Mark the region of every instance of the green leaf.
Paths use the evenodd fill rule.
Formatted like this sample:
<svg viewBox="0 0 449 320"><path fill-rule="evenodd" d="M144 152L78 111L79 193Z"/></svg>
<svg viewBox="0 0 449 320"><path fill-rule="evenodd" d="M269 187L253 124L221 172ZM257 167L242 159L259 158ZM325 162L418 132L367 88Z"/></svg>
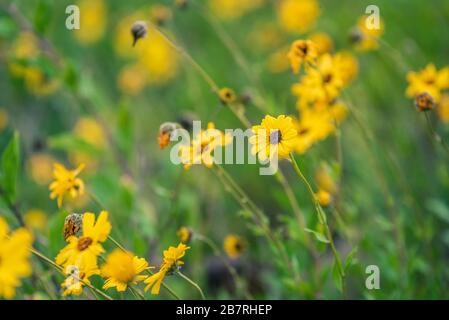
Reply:
<svg viewBox="0 0 449 320"><path fill-rule="evenodd" d="M428 201L427 200L426 206L428 210L432 212L442 220L446 222L447 223L449 223L449 209L447 205L443 202L440 200L436 199L432 199Z"/></svg>
<svg viewBox="0 0 449 320"><path fill-rule="evenodd" d="M346 272L352 264L353 260L354 257L358 250L358 248L357 246L353 248L352 249L348 254L345 260L345 262L344 271Z"/></svg>
<svg viewBox="0 0 449 320"><path fill-rule="evenodd" d="M325 243L329 243L329 240L324 236L326 235L321 234L321 233L311 229L305 228L304 229L305 231L313 234L318 241Z"/></svg>
<svg viewBox="0 0 449 320"><path fill-rule="evenodd" d="M99 155L100 151L97 147L93 145L81 138L69 133L65 133L48 138L48 144L50 148L63 150L66 151L79 151L95 155Z"/></svg>
<svg viewBox="0 0 449 320"><path fill-rule="evenodd" d="M338 267L336 261L334 261L332 274L335 285L337 289L341 292L343 291L343 280L338 270Z"/></svg>
<svg viewBox="0 0 449 320"><path fill-rule="evenodd" d="M11 202L15 202L17 178L19 173L20 151L20 142L19 133L15 132L9 143L6 148L2 156L2 177L1 181L2 187L7 196Z"/></svg>
<svg viewBox="0 0 449 320"><path fill-rule="evenodd" d="M40 0L37 4L37 6L35 10L34 19L34 25L37 32L41 33L45 33L45 32L48 28L49 24L51 20L51 8L52 8L48 0Z"/></svg>

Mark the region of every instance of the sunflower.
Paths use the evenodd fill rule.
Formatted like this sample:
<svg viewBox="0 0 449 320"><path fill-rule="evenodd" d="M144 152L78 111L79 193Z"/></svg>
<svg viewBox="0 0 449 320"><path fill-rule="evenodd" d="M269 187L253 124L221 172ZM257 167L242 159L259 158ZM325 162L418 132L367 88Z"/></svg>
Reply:
<svg viewBox="0 0 449 320"><path fill-rule="evenodd" d="M265 160L268 158L272 159L276 154L280 159L288 157L294 146L294 140L297 135L297 132L293 125L292 118L282 115L275 118L269 115L267 115L262 121L260 125L253 126L252 130L254 135L250 137L249 142L253 145L251 151L254 154L258 154L260 159Z"/></svg>
<svg viewBox="0 0 449 320"><path fill-rule="evenodd" d="M115 287L118 292L122 292L126 290L128 285L142 281L148 276L141 275L139 274L148 268L148 264L146 260L132 255L131 253L125 252L119 249L115 249L112 253L108 255L105 265L102 266L101 271L101 275L106 278L103 288L104 289Z"/></svg>
<svg viewBox="0 0 449 320"><path fill-rule="evenodd" d="M20 286L20 279L29 276L32 271L29 259L31 253L29 249L32 244L32 236L30 232L24 228L20 228L14 231L10 235L8 225L4 219L0 216L0 297L3 297L7 299L12 299L15 295L16 288Z"/></svg>
<svg viewBox="0 0 449 320"><path fill-rule="evenodd" d="M50 184L49 188L51 192L50 194L50 198L53 199L57 198L57 202L59 209L62 205L63 199L66 194L69 194L73 199L83 194L84 192L84 183L81 179L77 177L84 168L84 164L79 165L77 169L73 170L68 170L62 165L58 163L54 163L54 169L53 174L55 181Z"/></svg>
<svg viewBox="0 0 449 320"><path fill-rule="evenodd" d="M97 256L104 252L101 242L103 242L107 239L112 227L108 219L108 211L102 211L95 223L95 215L92 213L86 213L83 215L82 228L82 235L78 237L74 235L67 238L68 243L67 246L60 251L56 258L56 263L65 267L72 265L80 266L81 270L86 270L98 268L97 263Z"/></svg>
<svg viewBox="0 0 449 320"><path fill-rule="evenodd" d="M150 276L144 281L147 285L145 289L145 292L151 288L151 294L155 295L159 294L161 284L166 275L169 274L184 264L184 262L180 260L185 254L186 249L187 250L191 248L182 243L181 243L176 247L171 246L163 252L164 257L163 262L158 272Z"/></svg>

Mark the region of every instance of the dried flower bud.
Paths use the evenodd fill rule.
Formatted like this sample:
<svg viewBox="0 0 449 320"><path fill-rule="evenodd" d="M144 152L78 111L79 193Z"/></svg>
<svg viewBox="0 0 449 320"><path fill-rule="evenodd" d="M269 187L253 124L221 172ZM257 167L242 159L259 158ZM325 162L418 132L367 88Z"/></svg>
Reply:
<svg viewBox="0 0 449 320"><path fill-rule="evenodd" d="M228 88L225 87L225 88L220 89L218 95L219 93L219 98L221 102L225 105L228 105L233 103L236 101L236 97L235 93L232 89Z"/></svg>
<svg viewBox="0 0 449 320"><path fill-rule="evenodd" d="M63 232L64 239L66 240L71 236L79 236L82 234L83 230L82 226L83 214L73 213L68 215L65 219L64 223Z"/></svg>
<svg viewBox="0 0 449 320"><path fill-rule="evenodd" d="M136 21L133 25L131 29L131 33L133 37L133 46L135 46L135 45L139 39L144 38L147 34L147 29L148 31L147 24L143 21Z"/></svg>
<svg viewBox="0 0 449 320"><path fill-rule="evenodd" d="M177 129L181 127L178 123L170 122L166 122L162 124L161 125L159 129L158 142L158 143L161 149L163 149L168 146L172 132Z"/></svg>
<svg viewBox="0 0 449 320"><path fill-rule="evenodd" d="M419 111L425 111L432 110L434 107L435 103L433 97L427 92L423 92L418 94L417 94L415 98L415 104Z"/></svg>

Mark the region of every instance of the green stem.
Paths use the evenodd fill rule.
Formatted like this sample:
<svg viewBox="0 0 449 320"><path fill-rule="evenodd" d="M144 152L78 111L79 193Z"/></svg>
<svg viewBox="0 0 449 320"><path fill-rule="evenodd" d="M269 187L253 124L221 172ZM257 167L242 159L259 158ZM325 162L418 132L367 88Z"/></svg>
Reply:
<svg viewBox="0 0 449 320"><path fill-rule="evenodd" d="M178 270L176 273L193 286L197 289L201 296L202 300L206 300L205 296L204 295L202 290L198 284L197 284L192 280L186 276Z"/></svg>

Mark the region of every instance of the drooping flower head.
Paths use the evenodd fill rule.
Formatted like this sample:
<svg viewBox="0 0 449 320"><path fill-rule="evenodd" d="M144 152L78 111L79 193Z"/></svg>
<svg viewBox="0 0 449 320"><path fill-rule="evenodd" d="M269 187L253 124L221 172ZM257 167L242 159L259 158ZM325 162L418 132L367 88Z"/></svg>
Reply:
<svg viewBox="0 0 449 320"><path fill-rule="evenodd" d="M232 234L227 236L224 240L223 247L226 253L231 259L235 259L241 256L241 255L244 251L245 250L247 245L245 240L242 237Z"/></svg>
<svg viewBox="0 0 449 320"><path fill-rule="evenodd" d="M178 268L179 268L185 263L180 260L185 254L186 250L191 248L182 243L181 243L176 247L171 246L163 252L164 259L159 271L153 275L149 277L144 281L147 285L145 289L145 292L151 288L151 294L155 295L159 294L161 284L166 275L170 274Z"/></svg>
<svg viewBox="0 0 449 320"><path fill-rule="evenodd" d="M21 278L29 276L32 271L29 259L31 254L30 249L32 242L32 236L30 232L24 228L20 228L10 233L8 225L4 219L0 216L0 296L10 300L15 296L16 288L20 286L21 282L20 283Z"/></svg>
<svg viewBox="0 0 449 320"><path fill-rule="evenodd" d="M50 194L50 198L53 199L57 198L58 207L62 206L63 199L67 194L73 199L83 194L84 192L84 183L78 176L83 169L84 168L84 164L79 165L77 169L73 170L68 170L62 165L58 163L55 163L53 172L54 180L55 181L50 184L49 188L51 192Z"/></svg>
<svg viewBox="0 0 449 320"><path fill-rule="evenodd" d="M133 255L131 253L116 249L107 257L106 262L101 268L101 275L106 278L103 288L104 289L115 287L118 292L124 292L130 284L137 284L137 282L143 281L147 276L139 274L149 267L146 260Z"/></svg>
<svg viewBox="0 0 449 320"><path fill-rule="evenodd" d="M67 238L68 243L67 246L60 251L56 258L56 263L65 267L72 265L77 265L82 271L98 268L97 262L97 258L104 250L101 243L105 241L108 237L112 227L108 219L108 211L102 211L95 223L95 215L92 213L85 213L83 216L82 231L82 235L78 237L74 235Z"/></svg>
<svg viewBox="0 0 449 320"><path fill-rule="evenodd" d="M253 145L251 151L253 154L257 154L261 160L271 159L275 156L277 156L281 159L288 157L294 146L294 140L297 136L297 132L293 125L292 118L284 115L281 115L276 118L269 115L267 115L262 121L260 125L253 126L252 130L254 135L250 137L249 142Z"/></svg>

